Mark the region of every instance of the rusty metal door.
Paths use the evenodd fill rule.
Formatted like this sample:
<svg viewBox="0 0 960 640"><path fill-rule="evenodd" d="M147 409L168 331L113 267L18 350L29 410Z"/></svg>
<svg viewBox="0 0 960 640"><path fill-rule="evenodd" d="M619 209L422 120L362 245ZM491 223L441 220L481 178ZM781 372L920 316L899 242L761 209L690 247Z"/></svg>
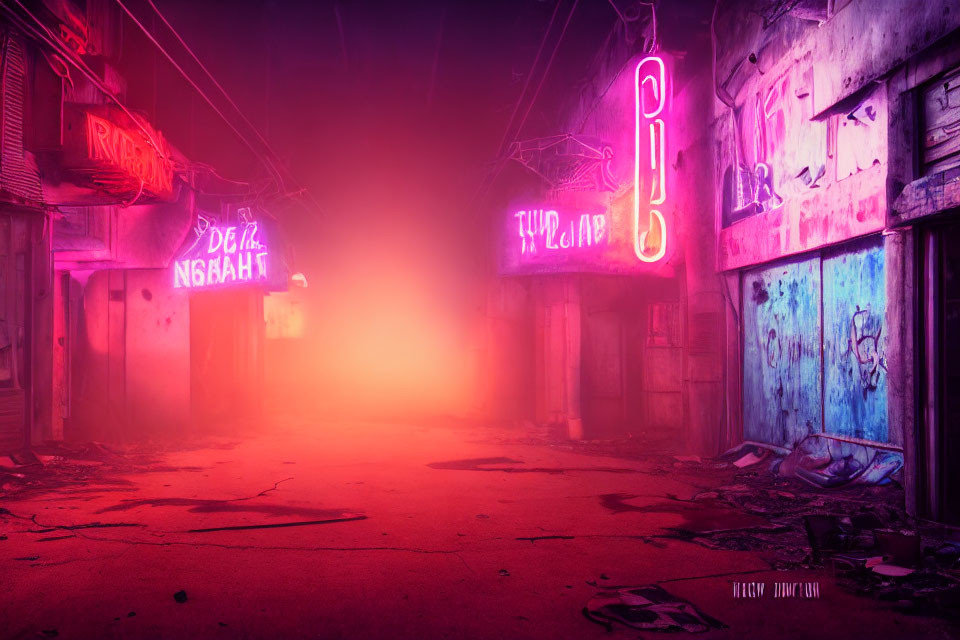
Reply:
<svg viewBox="0 0 960 640"><path fill-rule="evenodd" d="M621 433L624 423L623 330L622 315L617 311L599 311L584 314L582 351L583 355L582 372L583 403L582 407L585 429L591 437L608 437Z"/></svg>

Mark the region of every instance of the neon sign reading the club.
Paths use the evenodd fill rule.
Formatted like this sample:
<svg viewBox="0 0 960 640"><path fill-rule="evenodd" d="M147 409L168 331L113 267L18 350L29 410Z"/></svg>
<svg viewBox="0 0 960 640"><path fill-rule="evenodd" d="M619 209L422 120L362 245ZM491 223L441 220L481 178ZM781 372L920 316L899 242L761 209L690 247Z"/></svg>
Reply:
<svg viewBox="0 0 960 640"><path fill-rule="evenodd" d="M200 217L196 231L197 238L193 245L174 263L174 288L203 288L262 281L267 280L267 249L261 241L257 223L252 221L236 226L219 227Z"/></svg>
<svg viewBox="0 0 960 640"><path fill-rule="evenodd" d="M518 231L521 242L521 255L535 255L539 252L548 253L588 248L605 243L607 239L607 227L605 214L581 214L578 219L575 215L561 225L560 214L555 210L533 209L517 211L514 215L518 222Z"/></svg>
<svg viewBox="0 0 960 640"><path fill-rule="evenodd" d="M665 125L661 116L667 99L665 64L658 56L648 56L639 62L635 71L635 162L634 185L634 250L638 259L645 262L656 262L665 256L667 242L666 222L659 208L666 202L665 145ZM649 197L641 192L641 165L651 172L650 192ZM647 214L647 230L640 232L641 211Z"/></svg>

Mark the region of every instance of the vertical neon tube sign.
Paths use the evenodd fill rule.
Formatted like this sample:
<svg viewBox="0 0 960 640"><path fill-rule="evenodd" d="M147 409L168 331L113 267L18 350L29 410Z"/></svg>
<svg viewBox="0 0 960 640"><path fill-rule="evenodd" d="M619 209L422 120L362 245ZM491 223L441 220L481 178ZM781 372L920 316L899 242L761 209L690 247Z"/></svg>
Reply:
<svg viewBox="0 0 960 640"><path fill-rule="evenodd" d="M656 262L663 258L666 251L667 237L665 220L659 208L666 200L665 135L665 124L661 117L667 98L665 64L659 56L647 56L638 63L635 72L635 162L634 185L634 247L637 258L644 262ZM649 168L652 177L649 198L641 196L641 165ZM646 209L648 217L647 230L640 232L640 213ZM649 158L645 152L645 147L649 149Z"/></svg>

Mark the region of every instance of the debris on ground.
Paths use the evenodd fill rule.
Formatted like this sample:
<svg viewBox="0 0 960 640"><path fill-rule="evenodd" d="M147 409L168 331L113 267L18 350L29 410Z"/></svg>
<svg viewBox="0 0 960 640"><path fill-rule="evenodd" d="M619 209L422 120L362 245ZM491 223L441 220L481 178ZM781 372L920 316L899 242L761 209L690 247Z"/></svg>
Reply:
<svg viewBox="0 0 960 640"><path fill-rule="evenodd" d="M584 617L613 631L615 625L621 625L635 630L684 631L698 633L714 629L727 628L723 623L701 611L693 604L671 594L658 585L643 585L639 586L617 586L605 587L590 599L583 611Z"/></svg>
<svg viewBox="0 0 960 640"><path fill-rule="evenodd" d="M628 511L674 512L686 521L655 538L681 540L711 549L759 552L772 569L785 571L799 569L829 571L840 585L856 593L894 603L912 612L949 616L960 615L960 530L941 527L906 514L902 482L903 454L891 445L841 441L825 434L813 434L790 448L747 441L715 459L703 458L701 462L663 445L664 450L642 449L639 439L575 442L540 442L549 446L582 454L640 460L650 464L649 475L674 475L676 480L703 489L687 499L665 494L666 501L654 504L629 502L644 496L622 493L600 496L602 505L615 514ZM764 524L749 520L743 516L754 516Z"/></svg>
<svg viewBox="0 0 960 640"><path fill-rule="evenodd" d="M187 595L185 590L180 590L173 594L174 600L178 603L184 603L188 601Z"/></svg>

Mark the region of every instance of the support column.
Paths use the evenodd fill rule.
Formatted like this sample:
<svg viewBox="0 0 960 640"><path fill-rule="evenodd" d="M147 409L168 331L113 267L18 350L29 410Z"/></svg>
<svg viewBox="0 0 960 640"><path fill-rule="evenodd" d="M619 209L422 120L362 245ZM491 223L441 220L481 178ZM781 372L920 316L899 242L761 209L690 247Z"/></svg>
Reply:
<svg viewBox="0 0 960 640"><path fill-rule="evenodd" d="M571 439L578 440L583 439L584 433L581 410L581 363L582 359L581 342L581 324L580 279L576 276L572 276L566 279L564 290L565 349L564 368L564 373L566 404L566 414L568 435Z"/></svg>

